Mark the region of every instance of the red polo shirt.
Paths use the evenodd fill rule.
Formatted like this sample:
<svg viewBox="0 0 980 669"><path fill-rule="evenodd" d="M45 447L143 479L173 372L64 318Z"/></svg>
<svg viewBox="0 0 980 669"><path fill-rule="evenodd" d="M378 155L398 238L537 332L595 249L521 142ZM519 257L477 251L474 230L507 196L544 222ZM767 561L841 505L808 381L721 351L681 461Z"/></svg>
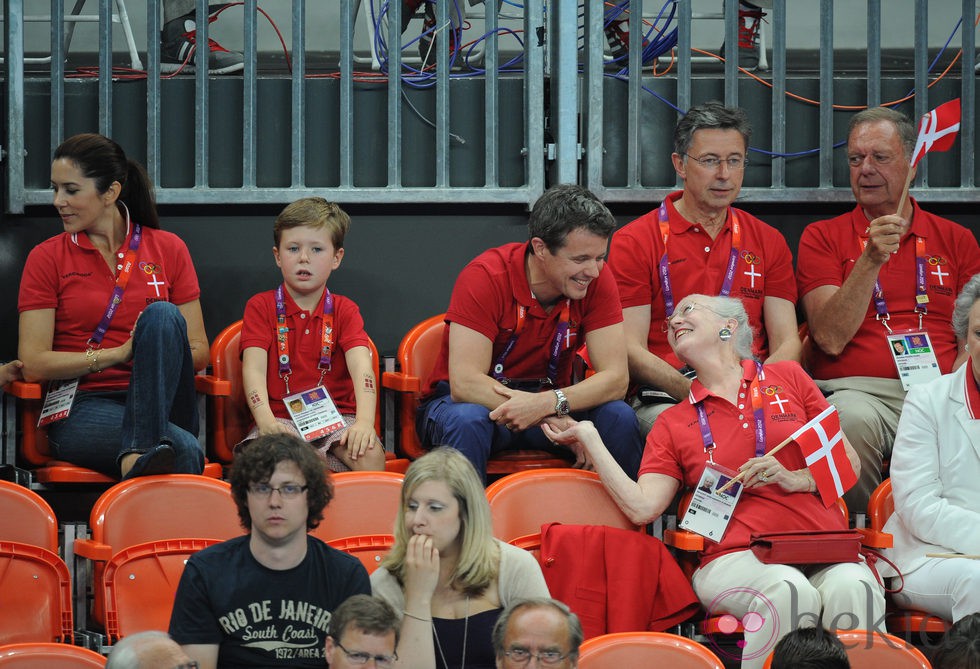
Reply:
<svg viewBox="0 0 980 669"><path fill-rule="evenodd" d="M117 279L103 257L84 233L62 233L43 242L33 249L27 258L20 284L18 308L20 312L44 309L55 309L53 351L86 351L88 341L103 317ZM172 233L144 226L135 268L102 344L102 348L116 347L126 342L139 314L152 302L168 301L180 306L200 297L198 281L188 250L182 240ZM111 366L100 372L83 376L78 387L83 390L122 390L128 388L132 364ZM131 229L115 255L121 263L130 242Z"/></svg>
<svg viewBox="0 0 980 669"><path fill-rule="evenodd" d="M324 374L323 383L340 413L356 414L356 402L353 383L346 363L345 352L358 346L370 346L359 309L353 301L341 295L332 293L334 313L334 348L331 359L331 369ZM290 389L291 394L317 387L320 377L319 363L322 339L324 293L314 310L308 313L297 305L288 292L284 291L286 303L286 318L289 329L290 362L291 366ZM277 319L274 290L254 295L247 303L244 316L240 350L255 346L268 353L267 388L271 408L275 416L286 419L291 417L282 399L286 394L285 383L279 375L278 351L276 336Z"/></svg>
<svg viewBox="0 0 980 669"><path fill-rule="evenodd" d="M763 318L764 297L783 298L795 304L797 297L791 253L780 231L743 211L731 209L723 228L714 239L699 226L688 221L677 212L674 204L684 193L679 190L666 198L669 226L668 245L668 264L674 304L691 294L720 295L732 248L732 212L738 216L742 229L742 240L730 296L742 299L756 335L753 346L755 354L763 360L768 356L768 341ZM650 305L652 313L647 347L650 351L676 368L683 366L674 354L662 329L666 311L659 272L659 263L665 248L659 225L658 208L616 231L613 236L610 251L610 266L616 278L623 308Z"/></svg>
<svg viewBox="0 0 980 669"><path fill-rule="evenodd" d="M971 277L980 271L980 249L973 233L960 225L922 210L913 200L913 215L910 231L901 241L899 251L880 268L878 277L890 315L889 326L895 331L919 328L919 317L914 311L916 303L915 239L918 235L926 241L928 310L923 319L923 327L928 330L942 373L948 373L957 354L957 341L951 327L951 318L956 296ZM804 295L816 288L826 285L840 287L850 274L862 250L861 239L867 239L868 220L860 206L836 218L812 223L805 228L799 244L797 270L799 293ZM814 379L832 379L857 375L898 379L897 371L886 341L887 330L878 320L873 300L869 300L864 320L857 332L838 357L827 355L814 345L808 353L808 366Z"/></svg>
<svg viewBox="0 0 980 669"><path fill-rule="evenodd" d="M648 435L639 474L659 473L675 478L686 488L695 488L707 462L694 402L703 401L716 447L713 454L714 462L734 471L755 455L756 446L752 406L747 387L757 372L753 361L744 361L742 387L737 406L711 393L696 379L693 383L689 400L681 402L661 414ZM744 490L721 543L707 541L701 564L728 553L748 549L751 533L803 530L845 529L845 522L837 507L825 508L817 495L808 493L786 493L777 484ZM764 365L760 388L763 393L767 452L829 406L821 392L796 362L783 361ZM790 444L774 456L788 471L805 468L805 460L798 446Z"/></svg>
<svg viewBox="0 0 980 669"><path fill-rule="evenodd" d="M504 376L515 379L546 378L551 347L561 315L563 300L547 313L531 295L525 268L525 260L530 243L511 243L484 252L468 264L459 275L451 297L440 353L430 377L430 394L437 383L448 379L448 323L455 322L479 332L493 342L491 365L495 363L510 340L517 323L518 304L527 307L525 326L505 362ZM569 332L561 346L557 377L558 385L565 386L571 382L571 366L575 350L584 344L585 333L622 322L622 312L614 279L608 271L600 271L598 277L591 282L583 299L570 301Z"/></svg>

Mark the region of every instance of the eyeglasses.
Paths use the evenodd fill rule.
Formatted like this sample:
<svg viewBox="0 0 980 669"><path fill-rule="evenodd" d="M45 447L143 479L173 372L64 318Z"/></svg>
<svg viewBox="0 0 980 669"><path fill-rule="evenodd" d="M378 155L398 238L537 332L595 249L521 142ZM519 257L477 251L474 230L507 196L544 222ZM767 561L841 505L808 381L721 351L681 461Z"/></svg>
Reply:
<svg viewBox="0 0 980 669"><path fill-rule="evenodd" d="M715 170L723 163L732 171L740 170L747 166L749 162L746 158L731 157L726 159L722 159L715 156L706 156L698 158L685 153L685 155L695 161L704 168L710 170Z"/></svg>
<svg viewBox="0 0 980 669"><path fill-rule="evenodd" d="M555 650L547 650L534 653L524 648L512 648L503 653L512 662L519 665L527 665L532 657L536 658L539 664L547 666L555 665L566 659L571 653L561 653Z"/></svg>
<svg viewBox="0 0 980 669"><path fill-rule="evenodd" d="M847 157L848 162L851 167L858 167L864 164L866 159L870 158L873 164L881 166L882 165L886 165L893 161L895 156L891 154L878 154L864 155L852 154Z"/></svg>
<svg viewBox="0 0 980 669"><path fill-rule="evenodd" d="M199 662L192 660L187 662L182 663L173 668L175 669L199 669Z"/></svg>
<svg viewBox="0 0 980 669"><path fill-rule="evenodd" d="M682 316L687 316L696 309L702 308L702 305L695 302L690 302L679 310L675 310L672 315L664 319L662 323L662 332L668 332L670 321L675 317L679 315Z"/></svg>
<svg viewBox="0 0 980 669"><path fill-rule="evenodd" d="M339 641L335 640L336 645L342 650L351 664L358 665L364 665L373 659L377 668L381 669L390 669L398 659L397 653L390 655L375 655L364 652L347 650Z"/></svg>
<svg viewBox="0 0 980 669"><path fill-rule="evenodd" d="M282 498L287 499L296 497L308 489L308 485L288 484L278 487L273 487L268 484L262 483L257 483L248 485L248 492L256 496L271 497L272 492L278 492Z"/></svg>

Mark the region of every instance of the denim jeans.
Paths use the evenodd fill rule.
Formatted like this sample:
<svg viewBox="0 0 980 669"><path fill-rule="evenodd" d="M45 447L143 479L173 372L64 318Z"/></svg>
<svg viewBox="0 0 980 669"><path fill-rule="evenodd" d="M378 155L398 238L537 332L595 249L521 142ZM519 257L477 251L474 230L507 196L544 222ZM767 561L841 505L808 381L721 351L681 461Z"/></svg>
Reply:
<svg viewBox="0 0 980 669"><path fill-rule="evenodd" d="M128 390L113 392L78 392L68 417L51 425L48 434L52 449L58 458L116 477L120 476L119 461L127 453L144 453L167 439L176 453L175 472L197 474L203 471L204 455L198 441L199 421L194 385L194 367L187 337L186 324L177 307L168 302L155 302L143 311L137 323L133 339L133 366Z"/></svg>
<svg viewBox="0 0 980 669"><path fill-rule="evenodd" d="M553 444L537 426L516 434L490 420L488 408L478 404L453 402L450 395L448 383L442 382L437 388L437 395L420 407L417 422L417 430L424 447L450 446L462 452L473 464L477 471L485 481L487 460L492 453L507 449L525 449L542 450L571 456L567 448ZM589 420L593 422L609 452L628 476L635 481L642 456L643 443L635 413L629 405L622 401L611 401L585 411L571 413L576 420Z"/></svg>

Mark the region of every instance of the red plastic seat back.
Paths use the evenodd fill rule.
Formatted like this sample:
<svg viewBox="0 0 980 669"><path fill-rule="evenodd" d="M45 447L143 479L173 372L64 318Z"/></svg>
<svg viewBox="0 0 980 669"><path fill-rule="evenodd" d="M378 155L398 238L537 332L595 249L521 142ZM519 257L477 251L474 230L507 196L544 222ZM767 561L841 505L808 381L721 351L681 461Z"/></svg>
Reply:
<svg viewBox="0 0 980 669"><path fill-rule="evenodd" d="M5 481L0 481L0 540L17 542L38 546L55 553L58 551L58 523L54 513L49 504L36 493L22 486Z"/></svg>
<svg viewBox="0 0 980 669"><path fill-rule="evenodd" d="M724 669L723 663L706 647L688 638L666 633L648 632L624 632L602 635L586 640L581 644L578 669L621 669L637 667L669 667L673 669Z"/></svg>
<svg viewBox="0 0 980 669"><path fill-rule="evenodd" d="M324 511L324 519L311 533L326 542L347 537L365 535L389 535L393 533L395 524L400 516L400 503L403 474L384 471L363 471L359 472L344 472L333 474L334 497Z"/></svg>
<svg viewBox="0 0 980 669"><path fill-rule="evenodd" d="M10 645L0 646L0 665L5 669L101 669L105 666L106 658L96 652L82 647L59 643L21 643Z"/></svg>
<svg viewBox="0 0 980 669"><path fill-rule="evenodd" d="M0 625L0 644L38 642L73 641L72 594L68 567L57 554L40 547L16 542L0 541ZM0 658L0 665L7 666Z"/></svg>

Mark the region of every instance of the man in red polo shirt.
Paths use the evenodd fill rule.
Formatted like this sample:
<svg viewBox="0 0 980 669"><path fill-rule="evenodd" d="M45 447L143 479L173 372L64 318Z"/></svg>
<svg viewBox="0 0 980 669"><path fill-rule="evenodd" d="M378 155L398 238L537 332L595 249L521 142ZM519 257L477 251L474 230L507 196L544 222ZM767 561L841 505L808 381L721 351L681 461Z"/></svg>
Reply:
<svg viewBox="0 0 980 669"><path fill-rule="evenodd" d="M548 190L535 204L529 219L529 242L508 244L483 252L463 269L452 292L440 354L430 378L431 383L418 414L417 427L424 446L449 445L464 453L484 477L489 454L507 448L557 449L572 456L567 449L551 444L539 427L544 421L555 426L569 425L568 416L593 421L624 471L635 477L643 447L633 410L623 401L628 377L621 308L613 276L602 271L615 218L585 187L561 184ZM594 373L578 383L571 383L574 354L585 343ZM577 466L590 467L583 451L574 454Z"/></svg>
<svg viewBox="0 0 980 669"><path fill-rule="evenodd" d="M980 270L980 250L972 232L957 224L924 211L910 197L899 207L916 138L915 126L901 113L886 108L872 108L856 114L850 121L847 151L851 186L858 205L850 212L836 218L812 223L804 231L798 248L798 285L811 336L806 355L810 372L831 403L839 407L842 429L862 460L859 483L844 496L850 509L865 510L869 496L882 479L882 460L889 456L908 385L951 372L967 358L962 344L954 334L950 321L955 298L968 279Z"/></svg>
<svg viewBox="0 0 980 669"><path fill-rule="evenodd" d="M742 300L755 333L753 353L764 361L799 360L801 347L795 310L796 292L791 253L781 233L750 214L732 207L742 185L751 128L744 111L714 102L692 107L675 127L673 164L685 187L669 195L661 206L615 232L610 249L610 266L617 281L622 302L631 380L638 387L633 402L645 435L661 412L688 394L692 376L670 349L663 325L681 299L693 293L736 297Z"/></svg>

